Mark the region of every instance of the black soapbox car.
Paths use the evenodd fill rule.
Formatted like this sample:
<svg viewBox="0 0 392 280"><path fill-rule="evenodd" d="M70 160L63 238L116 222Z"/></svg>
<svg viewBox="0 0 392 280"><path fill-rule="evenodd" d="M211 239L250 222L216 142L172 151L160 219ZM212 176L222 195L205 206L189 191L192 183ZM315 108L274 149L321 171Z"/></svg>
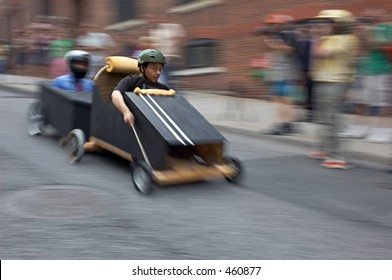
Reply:
<svg viewBox="0 0 392 280"><path fill-rule="evenodd" d="M54 88L47 83L43 83L40 100L30 105L27 114L27 127L29 135L34 135L42 133L47 125L54 127L63 138L66 146L69 163L75 163L81 160L85 152L106 150L130 161L131 177L135 187L140 192L147 195L152 189L154 184L161 185L168 185L193 182L222 177L233 183L238 183L242 173L241 163L237 158L225 156L224 151L225 138L182 96L172 90L167 91L148 89L138 89L133 92L127 92L124 97L127 105L135 116L135 123L133 128L124 122L122 115L111 102L111 93L119 80L130 74L139 74L136 60L131 58L119 56L107 57L107 63L97 74L94 79L95 84L93 93L75 93L63 92Z"/></svg>

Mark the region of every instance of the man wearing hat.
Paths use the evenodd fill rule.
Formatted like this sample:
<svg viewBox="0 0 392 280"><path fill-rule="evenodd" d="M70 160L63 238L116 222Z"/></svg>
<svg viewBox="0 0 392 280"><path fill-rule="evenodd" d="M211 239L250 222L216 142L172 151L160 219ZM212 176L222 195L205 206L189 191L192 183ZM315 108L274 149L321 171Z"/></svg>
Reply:
<svg viewBox="0 0 392 280"><path fill-rule="evenodd" d="M359 50L359 42L356 36L351 33L351 28L354 22L354 18L350 12L343 10L324 10L319 13L314 20L315 33L318 37L315 42L313 52L312 78L315 83L315 99L317 122L321 125L321 129L318 135L319 139L319 146L317 151L306 154L310 158L323 160L321 166L328 168L346 169L353 166L345 158L343 152L341 142L338 136L339 131L342 125L342 120L340 115L346 93L355 76L356 68L356 61Z"/></svg>

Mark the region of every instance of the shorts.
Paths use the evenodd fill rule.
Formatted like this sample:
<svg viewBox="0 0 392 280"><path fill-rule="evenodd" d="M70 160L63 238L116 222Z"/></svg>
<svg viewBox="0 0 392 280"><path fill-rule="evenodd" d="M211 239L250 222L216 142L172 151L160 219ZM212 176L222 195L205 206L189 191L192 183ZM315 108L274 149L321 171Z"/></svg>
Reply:
<svg viewBox="0 0 392 280"><path fill-rule="evenodd" d="M271 82L270 89L270 94L277 96L284 97L289 97L291 93L292 85L293 87L294 83L290 81L282 80L284 81L281 81Z"/></svg>
<svg viewBox="0 0 392 280"><path fill-rule="evenodd" d="M270 90L271 94L276 96L289 98L288 99L294 104L299 105L303 105L306 101L305 94L302 86L298 85L298 82L292 81L280 81L278 82L272 83L271 86Z"/></svg>

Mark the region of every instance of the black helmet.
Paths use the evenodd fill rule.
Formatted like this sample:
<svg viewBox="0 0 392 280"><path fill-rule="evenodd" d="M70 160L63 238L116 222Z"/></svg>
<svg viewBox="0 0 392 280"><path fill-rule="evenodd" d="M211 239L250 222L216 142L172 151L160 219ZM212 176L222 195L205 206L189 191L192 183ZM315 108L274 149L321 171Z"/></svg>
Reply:
<svg viewBox="0 0 392 280"><path fill-rule="evenodd" d="M165 64L165 57L159 50L151 49L146 49L139 54L138 59L138 67L146 63L152 62Z"/></svg>
<svg viewBox="0 0 392 280"><path fill-rule="evenodd" d="M68 60L68 63L71 71L75 76L77 78L84 78L87 73L90 60L90 55L88 52L80 50L72 50L68 52L67 52L64 57ZM85 64L88 68L81 68L74 64L76 63L81 63Z"/></svg>

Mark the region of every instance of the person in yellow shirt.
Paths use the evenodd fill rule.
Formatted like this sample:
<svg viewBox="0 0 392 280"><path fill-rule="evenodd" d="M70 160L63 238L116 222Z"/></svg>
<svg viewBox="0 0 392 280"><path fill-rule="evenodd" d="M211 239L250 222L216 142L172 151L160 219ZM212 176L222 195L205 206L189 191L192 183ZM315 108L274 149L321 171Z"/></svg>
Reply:
<svg viewBox="0 0 392 280"><path fill-rule="evenodd" d="M356 62L359 51L359 41L356 36L351 33L351 28L354 22L354 18L350 12L343 10L323 10L315 19L314 30L313 30L315 38L313 52L312 78L315 83L315 98L317 122L321 125L321 130L318 135L319 137L319 146L317 151L306 154L310 158L323 160L322 167L331 168L346 169L353 166L344 157L342 146L338 134L342 125L341 112L346 93L355 76L356 70Z"/></svg>

